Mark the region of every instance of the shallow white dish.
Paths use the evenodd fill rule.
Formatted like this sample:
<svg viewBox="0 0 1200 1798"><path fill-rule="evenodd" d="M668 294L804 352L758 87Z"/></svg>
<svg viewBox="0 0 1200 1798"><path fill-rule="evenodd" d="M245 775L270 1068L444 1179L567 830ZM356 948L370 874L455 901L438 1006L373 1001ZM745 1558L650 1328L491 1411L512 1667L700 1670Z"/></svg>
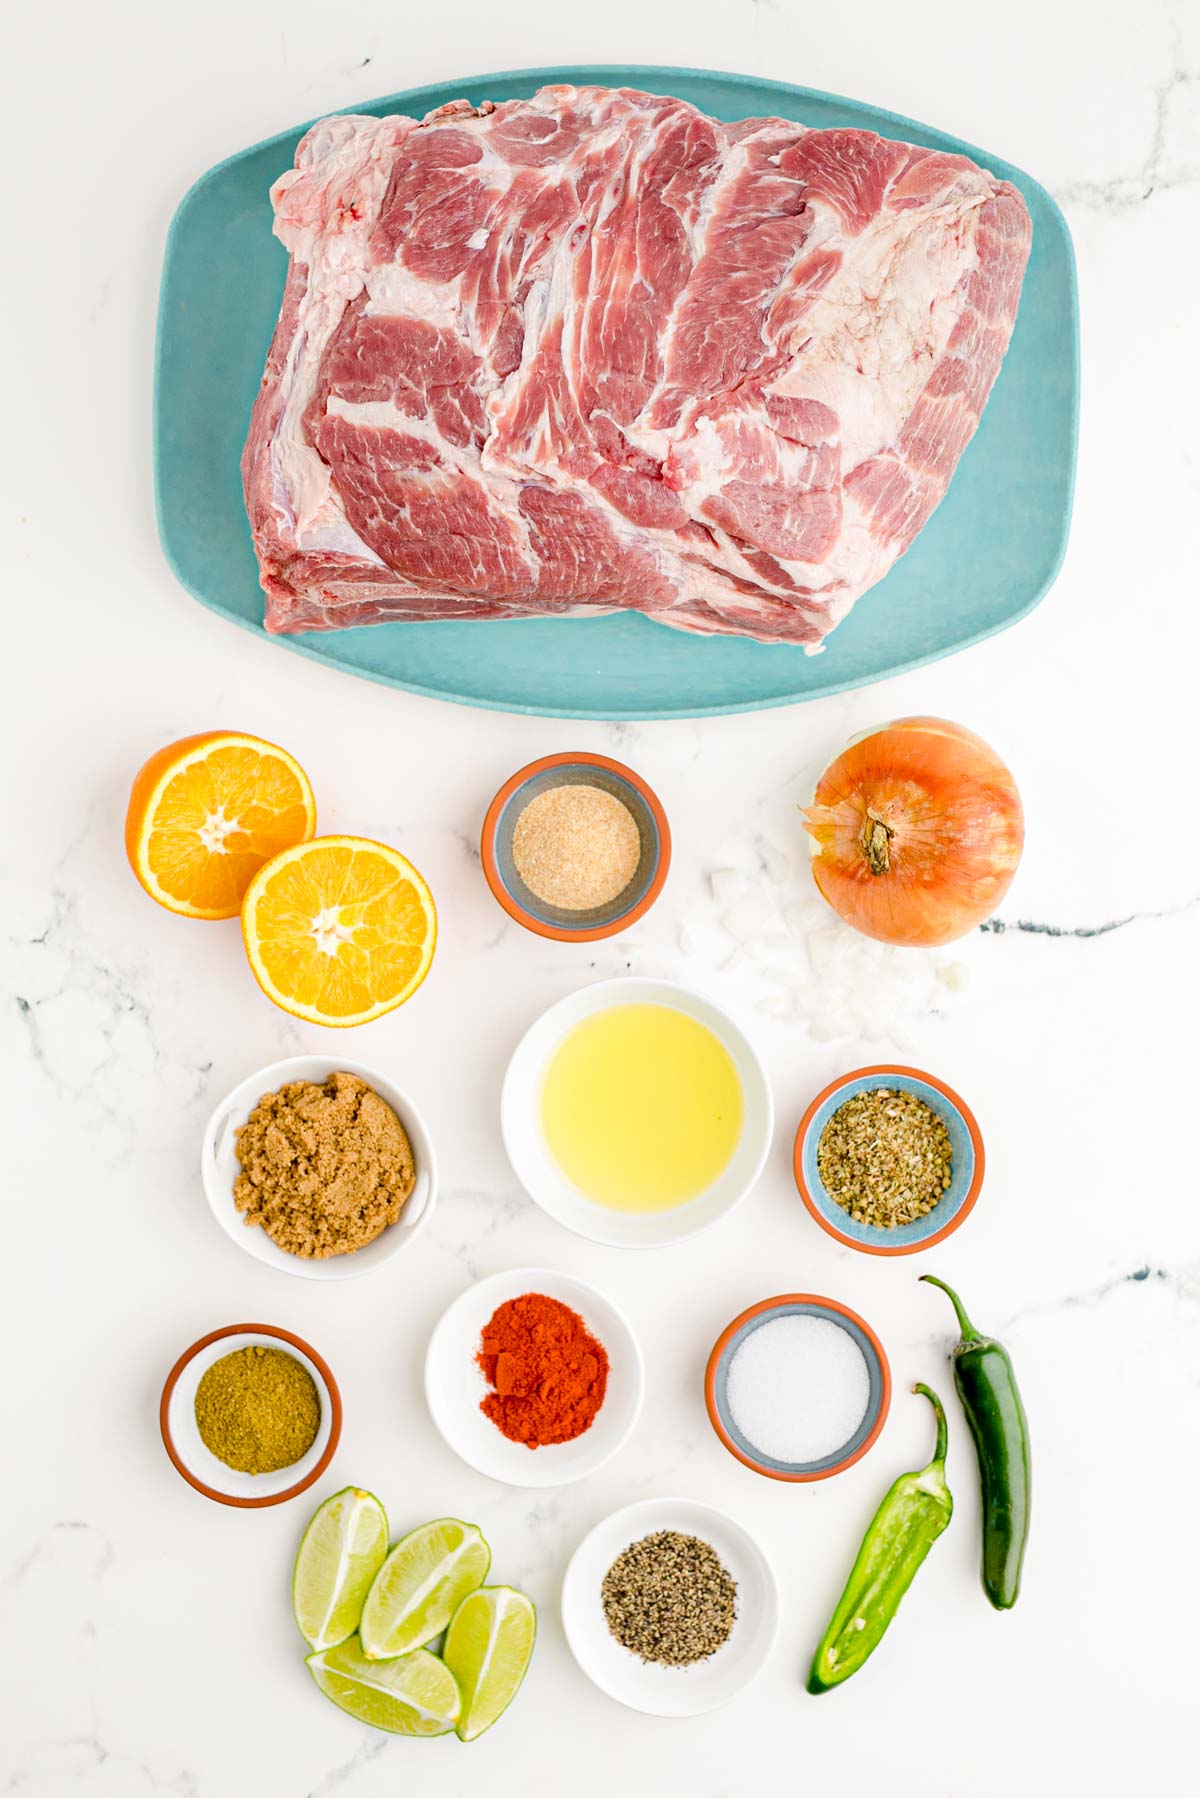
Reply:
<svg viewBox="0 0 1200 1798"><path fill-rule="evenodd" d="M729 1700L758 1674L772 1651L779 1628L780 1608L778 1588L769 1563L754 1539L732 1517L692 1500L667 1498L641 1501L610 1515L584 1538L569 1563L562 1588L562 1618L567 1641L580 1667L599 1688L624 1705L650 1715L682 1717L708 1712ZM737 1615L730 1637L711 1657L688 1667L665 1667L643 1662L611 1636L604 1615L601 1594L603 1579L619 1554L643 1537L667 1529L694 1536L711 1544L737 1585Z"/></svg>
<svg viewBox="0 0 1200 1798"><path fill-rule="evenodd" d="M624 977L585 986L547 1009L525 1033L509 1062L501 1094L501 1128L508 1156L527 1193L552 1217L580 1236L614 1247L658 1247L695 1235L732 1210L756 1183L768 1155L773 1133L773 1100L765 1069L745 1033L727 1012L700 993L666 980ZM564 1037L587 1016L619 1004L659 1004L674 1007L708 1027L730 1054L741 1082L744 1110L742 1132L730 1162L710 1189L680 1207L655 1213L623 1213L595 1203L570 1181L552 1157L541 1124L541 1093L548 1063Z"/></svg>
<svg viewBox="0 0 1200 1798"><path fill-rule="evenodd" d="M203 1338L186 1350L172 1369L165 1384L160 1405L160 1427L166 1451L183 1478L206 1497L238 1508L259 1508L284 1502L310 1488L327 1469L339 1442L342 1420L341 1396L331 1370L313 1348L297 1336L273 1326L246 1324L226 1327ZM195 1399L200 1380L209 1367L225 1356L253 1345L286 1350L308 1370L316 1386L322 1410L317 1434L307 1454L290 1466L269 1473L249 1474L230 1468L206 1448L195 1419Z"/></svg>
<svg viewBox="0 0 1200 1798"><path fill-rule="evenodd" d="M433 1144L422 1118L407 1094L379 1071L342 1057L298 1056L265 1067L238 1084L215 1108L204 1133L201 1154L201 1175L206 1198L221 1228L241 1249L268 1266L299 1277L318 1280L340 1280L371 1272L408 1245L433 1212L438 1190L437 1162ZM392 1107L410 1139L415 1165L415 1186L396 1223L387 1227L374 1241L351 1254L312 1260L285 1252L257 1225L248 1225L234 1203L233 1188L239 1170L235 1145L235 1130L245 1123L260 1098L294 1081L320 1083L339 1070L358 1075Z"/></svg>
<svg viewBox="0 0 1200 1798"><path fill-rule="evenodd" d="M543 1268L525 1268L502 1272L476 1283L451 1304L432 1332L425 1360L425 1390L430 1413L445 1442L472 1468L500 1482L523 1487L547 1487L570 1483L596 1471L623 1447L638 1420L644 1396L644 1365L635 1335L622 1313L596 1289L569 1275ZM578 1313L609 1354L609 1374L604 1401L590 1427L573 1441L531 1449L505 1438L479 1407L490 1389L475 1360L483 1329L501 1303L531 1292L554 1298Z"/></svg>

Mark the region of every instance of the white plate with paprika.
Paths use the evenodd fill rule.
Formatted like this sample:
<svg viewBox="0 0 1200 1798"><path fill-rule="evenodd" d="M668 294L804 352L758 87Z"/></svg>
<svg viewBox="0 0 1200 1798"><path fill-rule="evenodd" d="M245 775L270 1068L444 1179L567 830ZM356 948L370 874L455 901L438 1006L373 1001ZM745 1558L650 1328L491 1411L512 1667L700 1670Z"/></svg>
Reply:
<svg viewBox="0 0 1200 1798"><path fill-rule="evenodd" d="M432 1419L448 1446L475 1470L505 1484L531 1488L564 1485L595 1472L623 1447L637 1423L644 1396L644 1365L636 1337L624 1315L600 1291L573 1277L547 1268L521 1268L486 1277L458 1297L443 1315L430 1338L425 1364L425 1393Z"/></svg>

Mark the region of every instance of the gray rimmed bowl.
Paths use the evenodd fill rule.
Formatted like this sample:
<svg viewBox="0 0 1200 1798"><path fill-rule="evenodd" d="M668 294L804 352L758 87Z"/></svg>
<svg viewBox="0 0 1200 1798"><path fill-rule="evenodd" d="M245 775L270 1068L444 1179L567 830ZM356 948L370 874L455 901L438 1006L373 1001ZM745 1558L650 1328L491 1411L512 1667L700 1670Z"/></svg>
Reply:
<svg viewBox="0 0 1200 1798"><path fill-rule="evenodd" d="M485 877L494 896L510 917L537 935L564 942L589 942L611 936L633 925L657 899L667 876L671 854L670 830L664 810L654 791L631 768L606 756L573 752L541 758L517 771L499 790L488 809L481 834L481 856ZM533 893L517 871L512 850L514 827L525 808L544 791L567 785L591 785L616 797L632 815L640 838L640 858L633 876L621 893L606 905L582 911L571 911L545 903Z"/></svg>
<svg viewBox="0 0 1200 1798"><path fill-rule="evenodd" d="M881 1432L890 1407L891 1375L887 1356L877 1335L861 1316L839 1302L819 1295L799 1293L764 1299L737 1316L720 1335L710 1355L705 1376L705 1399L710 1421L719 1439L733 1456L756 1473L783 1481L800 1483L824 1479L845 1470L867 1454ZM728 1402L727 1383L731 1360L750 1334L767 1322L791 1315L814 1316L836 1324L850 1335L866 1361L869 1381L868 1405L861 1424L848 1441L822 1459L804 1463L785 1463L764 1455L735 1425Z"/></svg>

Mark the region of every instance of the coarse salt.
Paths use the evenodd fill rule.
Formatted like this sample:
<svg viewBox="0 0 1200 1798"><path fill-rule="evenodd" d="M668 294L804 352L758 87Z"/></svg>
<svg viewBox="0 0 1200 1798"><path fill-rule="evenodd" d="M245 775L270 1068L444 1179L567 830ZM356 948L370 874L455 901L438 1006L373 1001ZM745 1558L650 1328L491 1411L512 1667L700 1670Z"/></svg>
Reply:
<svg viewBox="0 0 1200 1798"><path fill-rule="evenodd" d="M866 1414L871 1389L867 1360L851 1335L836 1323L816 1316L799 1314L775 1317L747 1335L733 1356L727 1374L727 1401L734 1424L750 1445L766 1458L793 1466L825 1459L850 1442Z"/></svg>

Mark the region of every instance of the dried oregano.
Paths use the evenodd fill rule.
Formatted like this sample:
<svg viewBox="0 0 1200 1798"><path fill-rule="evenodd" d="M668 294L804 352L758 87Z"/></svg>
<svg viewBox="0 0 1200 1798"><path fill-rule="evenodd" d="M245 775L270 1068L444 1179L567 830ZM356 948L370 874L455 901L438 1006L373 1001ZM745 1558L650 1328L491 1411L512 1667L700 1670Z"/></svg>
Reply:
<svg viewBox="0 0 1200 1798"><path fill-rule="evenodd" d="M912 1093L882 1087L854 1095L835 1111L823 1129L817 1151L818 1174L827 1193L856 1222L892 1229L914 1221L932 1210L952 1184L952 1148L946 1123L929 1105Z"/></svg>

